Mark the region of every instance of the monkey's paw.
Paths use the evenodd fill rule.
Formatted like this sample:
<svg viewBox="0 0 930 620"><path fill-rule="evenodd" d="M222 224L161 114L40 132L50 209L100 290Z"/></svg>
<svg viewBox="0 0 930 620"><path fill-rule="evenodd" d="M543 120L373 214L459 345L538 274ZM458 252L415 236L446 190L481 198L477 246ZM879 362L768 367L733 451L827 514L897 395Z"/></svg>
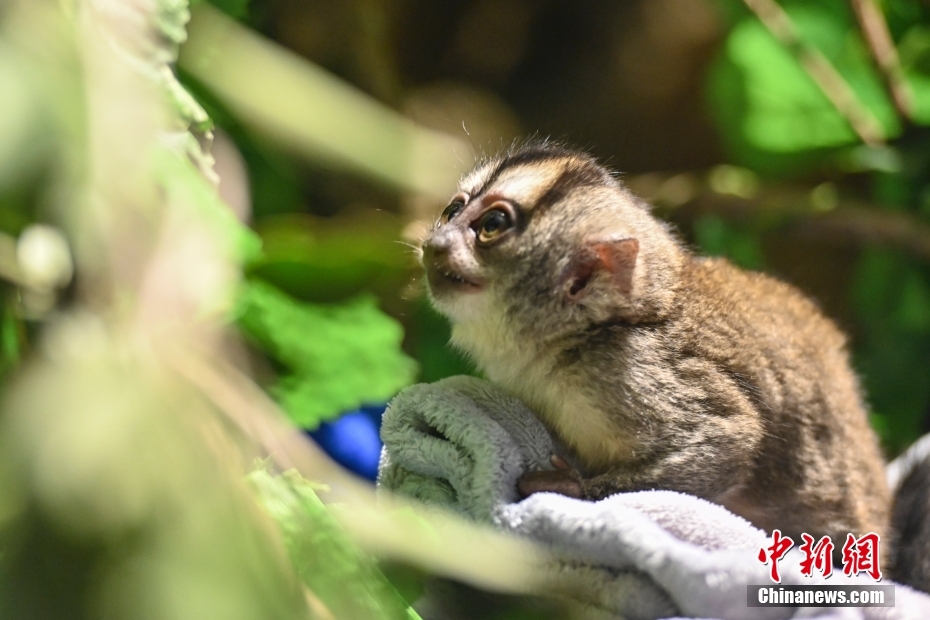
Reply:
<svg viewBox="0 0 930 620"><path fill-rule="evenodd" d="M554 470L532 471L526 472L517 480L517 489L522 499L535 493L544 492L551 492L578 499L585 496L583 481L578 471L569 467L561 457L553 457L552 463L558 468Z"/></svg>

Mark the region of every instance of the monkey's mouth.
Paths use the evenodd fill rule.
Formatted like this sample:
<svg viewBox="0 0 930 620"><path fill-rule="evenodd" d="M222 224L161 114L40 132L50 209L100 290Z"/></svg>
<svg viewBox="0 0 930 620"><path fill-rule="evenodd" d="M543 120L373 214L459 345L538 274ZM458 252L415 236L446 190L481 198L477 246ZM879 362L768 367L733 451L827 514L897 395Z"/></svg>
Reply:
<svg viewBox="0 0 930 620"><path fill-rule="evenodd" d="M479 279L472 276L467 277L457 271L445 266L434 265L428 272L428 280L431 290L435 293L450 291L465 293L473 293L481 291L485 284Z"/></svg>
<svg viewBox="0 0 930 620"><path fill-rule="evenodd" d="M480 285L468 279L453 272L444 271L441 274L443 277L457 284L461 285L465 285L473 287L480 288Z"/></svg>

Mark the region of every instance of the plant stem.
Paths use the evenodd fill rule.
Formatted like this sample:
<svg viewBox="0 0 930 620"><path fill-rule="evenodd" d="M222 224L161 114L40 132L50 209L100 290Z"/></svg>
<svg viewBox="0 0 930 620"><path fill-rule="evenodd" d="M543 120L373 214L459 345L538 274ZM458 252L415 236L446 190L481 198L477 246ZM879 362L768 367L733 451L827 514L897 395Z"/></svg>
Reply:
<svg viewBox="0 0 930 620"><path fill-rule="evenodd" d="M894 105L900 116L906 121L913 121L914 108L913 95L909 86L905 80L899 57L884 16L874 0L851 0L862 34L868 46L872 57L881 73Z"/></svg>
<svg viewBox="0 0 930 620"><path fill-rule="evenodd" d="M801 65L864 143L877 146L885 141L884 131L872 112L861 102L852 88L819 49L801 39L792 20L780 5L773 0L743 0L746 5L775 37L792 52Z"/></svg>

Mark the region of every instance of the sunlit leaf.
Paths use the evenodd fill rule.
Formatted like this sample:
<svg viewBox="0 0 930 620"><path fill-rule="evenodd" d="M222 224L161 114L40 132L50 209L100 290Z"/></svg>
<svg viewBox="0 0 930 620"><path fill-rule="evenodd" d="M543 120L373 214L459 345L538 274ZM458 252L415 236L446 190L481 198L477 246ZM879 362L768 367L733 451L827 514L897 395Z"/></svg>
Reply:
<svg viewBox="0 0 930 620"><path fill-rule="evenodd" d="M253 281L244 289L238 312L239 325L285 368L286 372L273 391L296 424L313 429L322 421L365 404L384 402L415 379L417 364L400 350L403 330L400 324L380 311L373 296L361 296L340 305L316 305L297 302L264 282Z"/></svg>
<svg viewBox="0 0 930 620"><path fill-rule="evenodd" d="M848 123L792 54L756 18L746 18L734 26L710 75L709 94L716 120L739 158L752 161L746 149L779 154L787 154L836 147L857 142L858 138ZM900 125L879 77L872 66L860 37L849 22L818 6L794 4L785 6L801 36L824 54L848 83L864 106L873 114L888 136L898 135Z"/></svg>

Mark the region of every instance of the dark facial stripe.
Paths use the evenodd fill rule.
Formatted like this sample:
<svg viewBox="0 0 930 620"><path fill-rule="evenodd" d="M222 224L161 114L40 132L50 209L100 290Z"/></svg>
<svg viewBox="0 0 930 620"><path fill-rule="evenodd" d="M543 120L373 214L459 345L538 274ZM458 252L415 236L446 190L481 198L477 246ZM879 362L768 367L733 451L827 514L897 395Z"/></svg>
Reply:
<svg viewBox="0 0 930 620"><path fill-rule="evenodd" d="M561 200L572 190L579 187L598 185L605 182L606 172L591 161L581 161L573 160L568 162L565 169L545 193L536 202L532 209L533 214L537 215Z"/></svg>
<svg viewBox="0 0 930 620"><path fill-rule="evenodd" d="M500 176L507 169L522 165L565 158L578 157L578 153L557 146L535 145L519 149L502 157L494 170L481 187L472 197L482 195Z"/></svg>

